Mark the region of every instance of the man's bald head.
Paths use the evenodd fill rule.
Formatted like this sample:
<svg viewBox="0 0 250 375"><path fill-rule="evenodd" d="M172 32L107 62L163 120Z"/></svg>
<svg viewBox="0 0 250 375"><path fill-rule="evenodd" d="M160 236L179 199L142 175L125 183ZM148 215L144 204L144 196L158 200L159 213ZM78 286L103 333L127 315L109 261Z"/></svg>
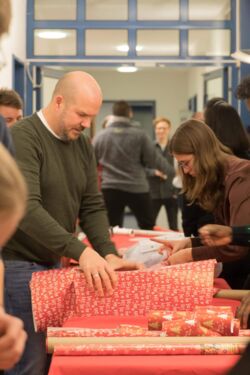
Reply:
<svg viewBox="0 0 250 375"><path fill-rule="evenodd" d="M102 101L102 93L100 87L94 78L90 75L82 71L74 71L64 75L57 83L53 93L52 99L48 106L43 109L43 113L51 128L62 140L69 141L77 139L83 130L90 127L93 119L99 111Z"/></svg>
<svg viewBox="0 0 250 375"><path fill-rule="evenodd" d="M89 74L85 72L81 71L73 71L66 74L61 78L59 80L55 87L53 94L53 98L59 95L63 96L67 102L72 102L76 96L82 95L83 93L88 96L88 99L91 99L101 103L102 99L102 95L101 88L93 77Z"/></svg>

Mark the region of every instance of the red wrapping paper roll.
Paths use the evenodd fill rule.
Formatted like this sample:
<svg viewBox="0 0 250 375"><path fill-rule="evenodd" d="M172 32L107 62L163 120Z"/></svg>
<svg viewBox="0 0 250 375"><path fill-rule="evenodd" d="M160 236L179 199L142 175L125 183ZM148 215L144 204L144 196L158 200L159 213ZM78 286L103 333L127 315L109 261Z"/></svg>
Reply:
<svg viewBox="0 0 250 375"><path fill-rule="evenodd" d="M31 289L34 324L37 331L45 331L49 326L56 327L62 326L65 321L72 317L83 317L109 315L132 316L144 316L152 309L159 310L172 309L192 311L196 305L207 305L211 303L213 292L213 280L215 260L189 263L172 266L156 271L131 271L117 272L118 280L117 285L112 296L99 297L95 291L90 290L86 282L84 275L80 270L75 268L37 272L32 273Z"/></svg>
<svg viewBox="0 0 250 375"><path fill-rule="evenodd" d="M231 308L227 306L226 307L220 306L221 307L213 306L197 306L194 312L177 311L173 312L169 311L151 311L148 315L148 326L149 330L161 329L165 332L167 336L233 336L231 335L238 336L240 324L238 319L235 319Z"/></svg>
<svg viewBox="0 0 250 375"><path fill-rule="evenodd" d="M192 344L188 345L180 344L147 344L141 345L143 344L100 344L70 345L66 346L62 345L56 345L54 349L54 355L59 356L92 356L129 355L180 355L207 355L224 354L222 355L242 354L245 348L245 344L227 344Z"/></svg>

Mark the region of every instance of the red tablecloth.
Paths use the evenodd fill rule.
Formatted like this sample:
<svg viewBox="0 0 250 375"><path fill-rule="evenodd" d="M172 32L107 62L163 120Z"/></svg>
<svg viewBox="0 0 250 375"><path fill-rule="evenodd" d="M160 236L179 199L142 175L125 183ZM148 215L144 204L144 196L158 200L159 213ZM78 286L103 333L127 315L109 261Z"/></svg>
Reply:
<svg viewBox="0 0 250 375"><path fill-rule="evenodd" d="M202 356L196 355L181 355L177 356L107 356L97 357L93 356L79 357L75 356L69 357L57 356L53 357L49 373L49 375L120 375L129 375L133 374L140 375L217 375L225 375L230 367L231 368L240 357L236 355L207 355ZM101 328L108 327L115 327L121 323L130 323L143 325L147 325L147 320L143 317L111 317L97 317L82 319L74 318L67 322L66 326ZM227 305L232 306L234 310L239 304L239 302L225 299L214 299L213 303L216 305ZM216 279L215 286L224 289L228 287L226 282L221 279Z"/></svg>

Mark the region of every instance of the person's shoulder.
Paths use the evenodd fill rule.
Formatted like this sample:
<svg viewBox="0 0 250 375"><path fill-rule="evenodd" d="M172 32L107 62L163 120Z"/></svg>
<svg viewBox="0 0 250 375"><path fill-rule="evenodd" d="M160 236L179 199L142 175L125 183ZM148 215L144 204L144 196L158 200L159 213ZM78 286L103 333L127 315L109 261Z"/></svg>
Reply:
<svg viewBox="0 0 250 375"><path fill-rule="evenodd" d="M228 167L226 171L226 177L230 179L234 179L241 176L243 177L248 176L246 177L250 178L250 160L244 159L239 158L234 156L231 156L227 158L228 163Z"/></svg>
<svg viewBox="0 0 250 375"><path fill-rule="evenodd" d="M25 117L24 118L20 120L11 127L11 133L14 134L17 132L21 132L19 131L31 133L35 131L35 129L39 123L40 121L37 115L35 114L33 114L33 115Z"/></svg>

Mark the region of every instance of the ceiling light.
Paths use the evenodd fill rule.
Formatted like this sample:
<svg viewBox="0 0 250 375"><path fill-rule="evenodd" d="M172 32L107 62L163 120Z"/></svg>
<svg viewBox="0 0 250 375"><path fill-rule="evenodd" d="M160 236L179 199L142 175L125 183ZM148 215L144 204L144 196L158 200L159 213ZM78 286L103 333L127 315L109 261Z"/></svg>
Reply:
<svg viewBox="0 0 250 375"><path fill-rule="evenodd" d="M137 45L136 48L137 53L138 52L143 50L143 46L141 45Z"/></svg>
<svg viewBox="0 0 250 375"><path fill-rule="evenodd" d="M250 65L250 51L249 49L247 50L240 50L235 52L231 54L231 58L232 56L233 58L242 62L249 63Z"/></svg>
<svg viewBox="0 0 250 375"><path fill-rule="evenodd" d="M67 33L63 31L53 30L49 31L41 31L37 32L37 36L44 39L62 39L66 37L67 35Z"/></svg>
<svg viewBox="0 0 250 375"><path fill-rule="evenodd" d="M138 69L137 67L133 66L121 66L117 68L118 71L124 73L132 73L137 71Z"/></svg>
<svg viewBox="0 0 250 375"><path fill-rule="evenodd" d="M122 44L124 45L120 45L116 47L117 49L118 50L122 52L128 52L129 50L129 46L126 44Z"/></svg>

